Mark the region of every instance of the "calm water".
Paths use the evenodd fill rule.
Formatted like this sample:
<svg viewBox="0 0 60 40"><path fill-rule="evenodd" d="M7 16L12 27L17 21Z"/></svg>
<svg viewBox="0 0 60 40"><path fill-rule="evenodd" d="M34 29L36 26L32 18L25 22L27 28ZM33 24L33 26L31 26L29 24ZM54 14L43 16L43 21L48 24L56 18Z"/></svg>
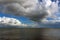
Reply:
<svg viewBox="0 0 60 40"><path fill-rule="evenodd" d="M56 29L46 28L0 28L0 40L56 40L60 39L60 29Z"/></svg>

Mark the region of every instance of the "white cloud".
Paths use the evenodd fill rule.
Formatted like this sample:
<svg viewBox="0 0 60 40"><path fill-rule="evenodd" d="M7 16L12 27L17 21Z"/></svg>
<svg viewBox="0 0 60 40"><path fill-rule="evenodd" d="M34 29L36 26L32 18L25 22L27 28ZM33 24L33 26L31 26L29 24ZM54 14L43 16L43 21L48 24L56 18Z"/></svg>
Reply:
<svg viewBox="0 0 60 40"><path fill-rule="evenodd" d="M17 19L13 18L5 17L0 17L0 24L3 24L1 25L0 26L6 25L5 26L9 25L12 26L25 26L23 27L27 26L26 27L29 25L25 24L24 24Z"/></svg>
<svg viewBox="0 0 60 40"><path fill-rule="evenodd" d="M45 20L41 22L46 23L52 24L59 23L60 21L60 20Z"/></svg>

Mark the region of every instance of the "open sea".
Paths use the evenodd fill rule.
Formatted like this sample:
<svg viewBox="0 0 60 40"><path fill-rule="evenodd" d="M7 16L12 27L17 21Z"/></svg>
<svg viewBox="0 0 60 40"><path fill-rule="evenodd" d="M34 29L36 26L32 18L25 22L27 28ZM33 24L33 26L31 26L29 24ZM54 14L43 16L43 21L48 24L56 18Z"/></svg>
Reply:
<svg viewBox="0 0 60 40"><path fill-rule="evenodd" d="M0 28L0 40L56 40L60 39L60 29L47 28Z"/></svg>

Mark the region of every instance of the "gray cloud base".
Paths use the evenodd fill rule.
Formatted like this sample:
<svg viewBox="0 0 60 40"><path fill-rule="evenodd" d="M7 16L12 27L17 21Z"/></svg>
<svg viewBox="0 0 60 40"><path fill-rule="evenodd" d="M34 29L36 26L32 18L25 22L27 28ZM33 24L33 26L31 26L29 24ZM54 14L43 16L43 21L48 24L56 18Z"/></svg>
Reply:
<svg viewBox="0 0 60 40"><path fill-rule="evenodd" d="M51 5L51 2L49 1L47 2L46 1L44 1L43 3L40 4L38 3L38 0L0 0L0 4L2 4L4 6L4 9L1 11L5 13L10 13L10 14L17 15L17 16L24 16L34 21L39 21L47 16L46 15L49 15L55 12L55 10L57 10L57 9L54 10L55 7L54 8L52 6L53 6L53 4ZM46 2L47 4L44 4L44 2ZM47 5L48 3L49 2L50 4L49 5ZM54 4L56 7L57 8L57 5ZM51 5L50 9L49 7ZM47 6L47 7L46 7ZM52 8L51 8L52 7Z"/></svg>

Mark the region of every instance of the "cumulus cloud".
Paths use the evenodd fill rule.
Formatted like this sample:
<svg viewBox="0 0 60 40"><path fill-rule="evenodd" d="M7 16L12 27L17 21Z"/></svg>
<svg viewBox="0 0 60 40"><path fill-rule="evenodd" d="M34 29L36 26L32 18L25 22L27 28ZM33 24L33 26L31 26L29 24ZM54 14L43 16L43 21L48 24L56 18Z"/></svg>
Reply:
<svg viewBox="0 0 60 40"><path fill-rule="evenodd" d="M58 8L58 2L51 2L51 0L42 0L42 2L38 2L38 0L0 0L0 5L1 3L4 7L2 11L2 12L6 13L10 13L14 15L20 16L24 16L34 21L39 21L43 19L44 18L46 18L46 15L51 16L56 12L57 12Z"/></svg>
<svg viewBox="0 0 60 40"><path fill-rule="evenodd" d="M51 24L58 23L59 22L60 24L60 20L43 20L42 23L47 23Z"/></svg>
<svg viewBox="0 0 60 40"><path fill-rule="evenodd" d="M60 28L60 20L55 19L57 20L49 20L45 19L43 20L42 21L39 25L39 28Z"/></svg>
<svg viewBox="0 0 60 40"><path fill-rule="evenodd" d="M21 27L22 26L27 27L29 25L25 24L24 24L17 19L13 18L5 17L0 17L0 27L1 27L5 26L3 27L7 26L9 27L10 26L20 26Z"/></svg>

